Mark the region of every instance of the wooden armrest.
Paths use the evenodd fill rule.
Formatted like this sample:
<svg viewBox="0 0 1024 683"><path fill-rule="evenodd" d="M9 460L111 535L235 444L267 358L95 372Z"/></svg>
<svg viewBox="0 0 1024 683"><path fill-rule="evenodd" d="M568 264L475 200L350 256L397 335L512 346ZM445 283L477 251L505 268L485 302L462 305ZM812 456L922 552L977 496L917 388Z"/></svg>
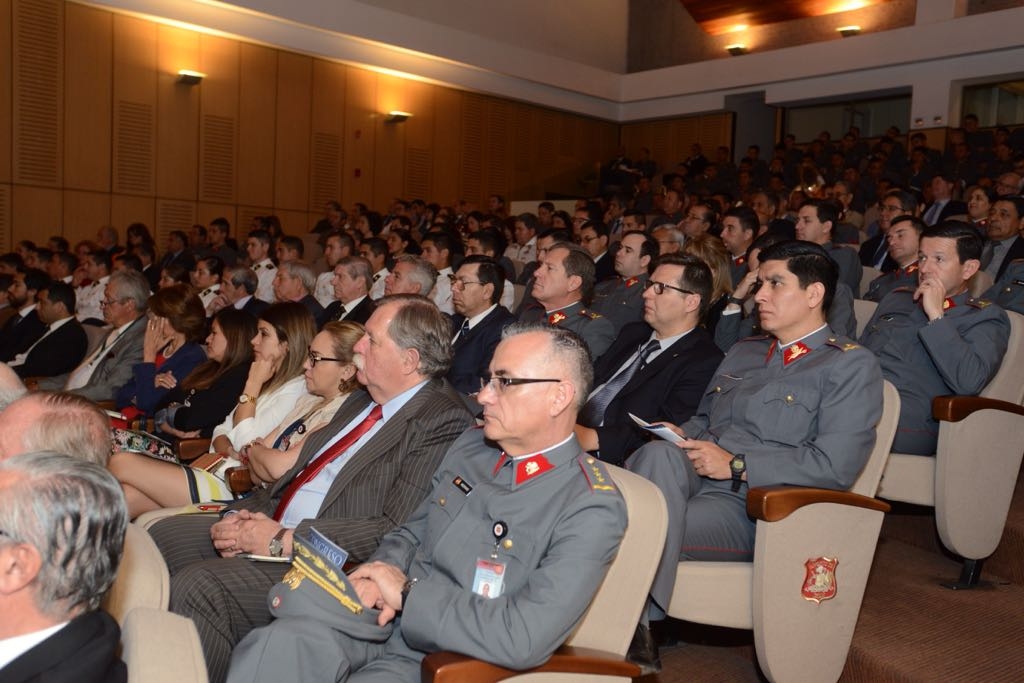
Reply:
<svg viewBox="0 0 1024 683"><path fill-rule="evenodd" d="M985 410L998 410L1024 416L1024 407L1008 402L995 399L973 396L940 396L934 398L932 404L933 416L936 420L950 422L957 422L964 419L976 411Z"/></svg>
<svg viewBox="0 0 1024 683"><path fill-rule="evenodd" d="M514 676L526 673L497 666L463 655L451 652L437 652L429 655L421 661L421 682L426 683L493 683ZM556 651L546 663L528 670L529 673L554 673L595 674L633 678L640 676L639 667L613 654L593 649L564 646Z"/></svg>
<svg viewBox="0 0 1024 683"><path fill-rule="evenodd" d="M102 401L95 401L96 405L102 410L117 411L114 400L104 400Z"/></svg>
<svg viewBox="0 0 1024 683"><path fill-rule="evenodd" d="M225 471L225 480L230 491L237 495L246 493L252 489L255 485L252 479L250 470L247 466L242 465L229 468Z"/></svg>
<svg viewBox="0 0 1024 683"><path fill-rule="evenodd" d="M890 508L888 504L876 499L846 491L788 486L754 487L747 494L747 515L755 519L770 522L780 521L801 507L817 503L833 503L847 505L884 512L888 512Z"/></svg>
<svg viewBox="0 0 1024 683"><path fill-rule="evenodd" d="M183 462L190 461L209 451L211 439L196 438L194 439L181 439L178 443L178 458Z"/></svg>

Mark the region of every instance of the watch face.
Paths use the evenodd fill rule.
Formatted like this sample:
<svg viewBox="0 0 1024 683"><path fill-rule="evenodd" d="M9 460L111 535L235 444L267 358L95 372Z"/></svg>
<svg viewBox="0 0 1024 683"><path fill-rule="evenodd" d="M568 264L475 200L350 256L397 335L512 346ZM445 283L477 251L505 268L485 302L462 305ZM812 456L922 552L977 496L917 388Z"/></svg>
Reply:
<svg viewBox="0 0 1024 683"><path fill-rule="evenodd" d="M731 462L731 466L732 470L738 472L742 472L746 469L745 465L745 461L735 458Z"/></svg>

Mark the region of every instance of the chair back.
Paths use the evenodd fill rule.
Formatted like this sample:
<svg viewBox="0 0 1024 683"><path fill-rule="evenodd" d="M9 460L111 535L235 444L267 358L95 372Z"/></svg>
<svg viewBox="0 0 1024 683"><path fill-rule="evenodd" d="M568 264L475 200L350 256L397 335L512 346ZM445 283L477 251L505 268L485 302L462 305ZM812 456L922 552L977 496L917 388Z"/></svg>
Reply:
<svg viewBox="0 0 1024 683"><path fill-rule="evenodd" d="M102 607L122 626L127 615L135 607L145 607L166 610L169 603L169 573L165 562L159 550L146 530L133 523L128 525L121 562L114 583L102 600Z"/></svg>
<svg viewBox="0 0 1024 683"><path fill-rule="evenodd" d="M898 391L888 380L883 380L883 408L880 420L876 427L876 441L867 463L850 491L864 496L875 497L883 473L888 459L898 423L901 403Z"/></svg>
<svg viewBox="0 0 1024 683"><path fill-rule="evenodd" d="M128 614L122 628L122 658L127 668L129 681L143 681L147 683L207 683L208 677L203 654L197 630L191 619L167 611L145 607L137 607Z"/></svg>
<svg viewBox="0 0 1024 683"><path fill-rule="evenodd" d="M1006 352L997 373L980 394L983 397L1001 400L1020 405L1024 400L1024 378L1021 373L1024 368L1024 316L1011 311L1007 311L1011 329Z"/></svg>
<svg viewBox="0 0 1024 683"><path fill-rule="evenodd" d="M608 469L626 504L628 523L617 554L582 620L565 645L592 648L621 656L625 655L646 601L664 545L667 531L667 508L660 490L647 479L621 468L609 465Z"/></svg>
<svg viewBox="0 0 1024 683"><path fill-rule="evenodd" d="M862 271L862 275L860 283L860 291L855 293L855 298L860 296L867 292L868 289L871 282L883 273L878 269L870 266L863 266Z"/></svg>
<svg viewBox="0 0 1024 683"><path fill-rule="evenodd" d="M856 331L858 339L862 335L867 324L873 316L878 305L876 302L860 299L854 299L854 313L856 320Z"/></svg>
<svg viewBox="0 0 1024 683"><path fill-rule="evenodd" d="M994 285L994 278L988 273L982 270L978 270L968 281L968 291L972 297L980 297Z"/></svg>

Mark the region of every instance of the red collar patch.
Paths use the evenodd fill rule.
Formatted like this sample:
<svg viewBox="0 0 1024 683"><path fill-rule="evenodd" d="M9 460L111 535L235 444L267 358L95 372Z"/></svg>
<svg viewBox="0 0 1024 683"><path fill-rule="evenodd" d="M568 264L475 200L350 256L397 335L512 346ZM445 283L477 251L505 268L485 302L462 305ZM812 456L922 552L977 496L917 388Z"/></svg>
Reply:
<svg viewBox="0 0 1024 683"><path fill-rule="evenodd" d="M555 467L541 454L522 459L516 462L515 467L515 483L519 485L548 471Z"/></svg>
<svg viewBox="0 0 1024 683"><path fill-rule="evenodd" d="M946 310L957 307L952 297L947 297L943 303L943 310Z"/></svg>
<svg viewBox="0 0 1024 683"><path fill-rule="evenodd" d="M919 266L917 262L909 265L903 270L904 274L910 275L918 271Z"/></svg>
<svg viewBox="0 0 1024 683"><path fill-rule="evenodd" d="M624 285L628 288L636 285L639 281L638 277L630 277L624 281Z"/></svg>
<svg viewBox="0 0 1024 683"><path fill-rule="evenodd" d="M784 366L786 366L800 358L810 353L811 349L802 342L796 342L785 349L783 359Z"/></svg>
<svg viewBox="0 0 1024 683"><path fill-rule="evenodd" d="M737 265L743 265L747 262L745 256L740 255L742 256L734 257L733 260L734 264Z"/></svg>
<svg viewBox="0 0 1024 683"><path fill-rule="evenodd" d="M555 312L548 316L548 321L550 325L556 325L560 322L566 319L567 316L561 312Z"/></svg>

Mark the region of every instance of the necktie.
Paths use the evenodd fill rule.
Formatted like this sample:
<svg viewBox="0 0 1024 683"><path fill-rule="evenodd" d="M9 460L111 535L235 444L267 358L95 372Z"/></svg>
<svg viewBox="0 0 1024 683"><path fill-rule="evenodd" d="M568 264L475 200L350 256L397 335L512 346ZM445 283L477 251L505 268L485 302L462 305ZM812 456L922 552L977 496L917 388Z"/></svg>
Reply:
<svg viewBox="0 0 1024 683"><path fill-rule="evenodd" d="M375 405L368 415L358 424L318 457L306 465L287 486L282 495L274 514L274 519L279 522L294 495L308 482L317 476L325 466L344 453L382 418L382 410L380 405Z"/></svg>
<svg viewBox="0 0 1024 683"><path fill-rule="evenodd" d="M337 315L335 319L337 321L341 321L347 313L346 309L344 305L339 307Z"/></svg>
<svg viewBox="0 0 1024 683"><path fill-rule="evenodd" d="M619 392L646 363L647 358L653 353L660 349L660 341L651 339L638 353L635 359L609 381L589 400L582 410L580 422L586 426L595 427L602 425L607 407Z"/></svg>
<svg viewBox="0 0 1024 683"><path fill-rule="evenodd" d="M875 253L873 260L873 267L880 270L881 269L887 255L887 239L883 236L880 244Z"/></svg>
<svg viewBox="0 0 1024 683"><path fill-rule="evenodd" d="M470 330L469 320L467 317L463 322L457 335L455 341L460 341L465 339L468 334Z"/></svg>

